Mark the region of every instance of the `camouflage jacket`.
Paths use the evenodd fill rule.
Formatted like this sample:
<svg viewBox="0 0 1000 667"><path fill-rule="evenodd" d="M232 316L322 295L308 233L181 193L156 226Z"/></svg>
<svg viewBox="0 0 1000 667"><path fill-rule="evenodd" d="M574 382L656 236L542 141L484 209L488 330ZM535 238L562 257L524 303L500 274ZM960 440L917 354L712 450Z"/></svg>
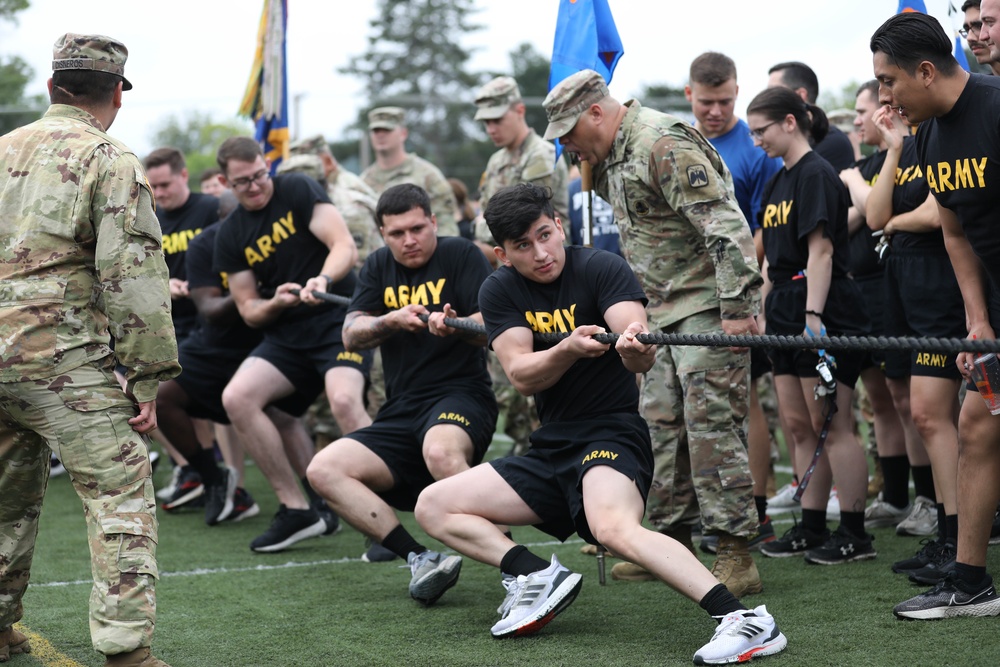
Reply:
<svg viewBox="0 0 1000 667"><path fill-rule="evenodd" d="M376 164L370 165L361 175L362 180L379 195L391 186L406 183L415 184L425 189L430 196L432 213L436 216L438 227L438 234L444 236L459 236L456 218L457 206L451 186L438 168L431 163L414 154L408 154L402 164L391 169L383 170Z"/></svg>
<svg viewBox="0 0 1000 667"><path fill-rule="evenodd" d="M569 211L568 196L568 171L564 160L555 161L555 146L539 137L534 130L530 130L529 134L516 150L502 149L493 154L488 162L480 183L481 201L484 209L490 197L503 187L526 182L549 188L552 192L552 203L560 217L566 220Z"/></svg>
<svg viewBox="0 0 1000 667"><path fill-rule="evenodd" d="M369 254L384 245L375 221L375 214L377 195L360 177L338 166L336 171L328 185L328 193L333 203L343 217L354 239L358 252L358 261L355 268L360 268Z"/></svg>
<svg viewBox="0 0 1000 667"><path fill-rule="evenodd" d="M595 190L613 207L623 252L649 297L648 311L651 328L665 328L692 314L717 309L722 319L740 319L754 314L762 280L749 228L735 198L731 174L716 150L699 132L681 119L646 108L634 100L630 101L608 157L594 169Z"/></svg>
<svg viewBox="0 0 1000 667"><path fill-rule="evenodd" d="M40 120L0 137L3 166L0 183L0 382L13 382L54 376L110 355L109 338L115 338L115 355L127 369L128 389L139 402L154 400L158 382L178 376L177 347L171 318L168 274L162 251L160 229L152 207L152 197L139 161L127 147L105 134L98 120L80 108L55 104Z"/></svg>

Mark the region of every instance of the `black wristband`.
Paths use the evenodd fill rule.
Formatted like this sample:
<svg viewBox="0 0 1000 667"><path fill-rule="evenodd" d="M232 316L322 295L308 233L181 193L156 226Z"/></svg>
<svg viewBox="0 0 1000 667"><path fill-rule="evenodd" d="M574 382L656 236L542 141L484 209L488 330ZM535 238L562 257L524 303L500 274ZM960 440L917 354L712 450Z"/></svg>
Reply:
<svg viewBox="0 0 1000 667"><path fill-rule="evenodd" d="M822 318L823 314L819 312L812 310L805 310L805 314L808 315L813 315Z"/></svg>
<svg viewBox="0 0 1000 667"><path fill-rule="evenodd" d="M321 274L320 278L321 277L326 280L326 291L329 292L330 290L330 286L336 281L332 277L326 274Z"/></svg>

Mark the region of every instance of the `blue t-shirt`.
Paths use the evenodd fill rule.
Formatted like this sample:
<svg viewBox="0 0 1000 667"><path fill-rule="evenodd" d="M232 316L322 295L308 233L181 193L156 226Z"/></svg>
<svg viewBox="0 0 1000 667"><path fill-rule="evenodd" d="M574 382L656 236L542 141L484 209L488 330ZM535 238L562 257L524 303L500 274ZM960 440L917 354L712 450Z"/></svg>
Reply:
<svg viewBox="0 0 1000 667"><path fill-rule="evenodd" d="M722 157L733 176L736 199L753 233L761 226L759 218L763 193L766 183L783 167L783 161L779 158L769 158L763 149L754 145L748 125L741 119L737 119L737 123L729 132L709 140Z"/></svg>
<svg viewBox="0 0 1000 667"><path fill-rule="evenodd" d="M609 203L595 193L593 198L592 213L593 220L591 246L617 254L622 255L619 245L619 231L614 219L614 212ZM572 245L583 245L583 203L582 182L581 178L577 178L570 182L568 190L570 206L569 216L570 220L570 241Z"/></svg>

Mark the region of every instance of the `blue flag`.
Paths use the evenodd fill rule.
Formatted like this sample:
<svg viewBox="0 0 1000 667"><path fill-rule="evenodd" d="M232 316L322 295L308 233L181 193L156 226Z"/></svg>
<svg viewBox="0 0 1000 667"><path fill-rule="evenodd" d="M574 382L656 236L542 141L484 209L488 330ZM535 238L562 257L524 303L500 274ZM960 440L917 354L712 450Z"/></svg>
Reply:
<svg viewBox="0 0 1000 667"><path fill-rule="evenodd" d="M611 81L614 69L623 53L623 47L607 0L560 0L551 64L549 83L550 90L568 76L585 69L592 69L602 74L607 82Z"/></svg>
<svg viewBox="0 0 1000 667"><path fill-rule="evenodd" d="M255 138L260 143L265 156L271 160L271 174L276 173L277 166L288 153L289 138L286 52L287 0L265 0L259 27L257 45L251 75L239 111L241 115L251 118L255 123Z"/></svg>
<svg viewBox="0 0 1000 667"><path fill-rule="evenodd" d="M918 12L926 14L927 12L925 4L922 0L899 0L897 14L907 12Z"/></svg>
<svg viewBox="0 0 1000 667"><path fill-rule="evenodd" d="M956 34L955 41L954 57L962 68L967 71L970 71L970 66L964 50L961 37Z"/></svg>

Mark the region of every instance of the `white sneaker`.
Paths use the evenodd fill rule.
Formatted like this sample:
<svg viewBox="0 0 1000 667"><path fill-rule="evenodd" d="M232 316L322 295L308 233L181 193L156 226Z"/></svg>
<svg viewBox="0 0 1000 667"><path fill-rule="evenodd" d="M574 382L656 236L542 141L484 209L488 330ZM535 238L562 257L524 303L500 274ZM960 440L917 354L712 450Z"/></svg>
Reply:
<svg viewBox="0 0 1000 667"><path fill-rule="evenodd" d="M883 494L881 491L866 509L864 515L864 524L866 529L870 529L882 527L894 527L902 521L907 518L912 508L911 503L902 508L898 508L883 499Z"/></svg>
<svg viewBox="0 0 1000 667"><path fill-rule="evenodd" d="M787 512L801 507L801 503L792 499L798 488L798 484L793 481L780 488L773 497L767 499L767 514L772 515Z"/></svg>
<svg viewBox="0 0 1000 667"><path fill-rule="evenodd" d="M774 618L767 611L764 604L752 610L742 610L723 617L711 640L695 653L693 660L695 665L709 665L747 662L753 658L775 654L783 650L787 645L787 640L777 627Z"/></svg>
<svg viewBox="0 0 1000 667"><path fill-rule="evenodd" d="M553 554L549 568L526 575L521 575L515 578L507 575L502 582L507 591L506 597L497 611L501 614L501 618L491 629L492 637L499 638L514 636L524 636L537 632L572 603L582 587L582 576L569 570L560 564L557 557Z"/></svg>
<svg viewBox="0 0 1000 667"><path fill-rule="evenodd" d="M419 554L413 553L408 554L407 563L411 570L412 577L409 586L410 597L427 606L434 604L445 592L456 584L459 577L462 564L462 557L455 555L449 556L433 551L426 551Z"/></svg>
<svg viewBox="0 0 1000 667"><path fill-rule="evenodd" d="M912 504L912 508L907 517L897 524L896 531L898 535L923 536L932 536L937 534L938 525L936 505L932 500L923 496L917 496Z"/></svg>

